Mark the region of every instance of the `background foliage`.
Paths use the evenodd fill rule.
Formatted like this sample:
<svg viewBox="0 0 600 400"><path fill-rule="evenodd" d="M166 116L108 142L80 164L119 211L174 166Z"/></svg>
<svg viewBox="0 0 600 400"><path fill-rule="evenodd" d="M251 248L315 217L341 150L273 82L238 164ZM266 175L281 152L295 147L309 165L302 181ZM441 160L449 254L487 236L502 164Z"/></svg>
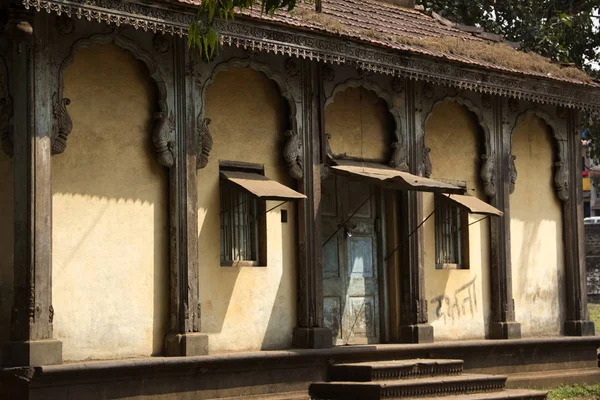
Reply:
<svg viewBox="0 0 600 400"><path fill-rule="evenodd" d="M450 20L468 25L482 26L486 31L502 35L508 40L520 43L522 50L534 51L557 62L574 64L596 78L600 78L600 1L596 0L421 0L422 5L429 11L435 11ZM600 157L600 114L584 112L582 116L582 137L591 140L590 149L591 155L599 165Z"/></svg>

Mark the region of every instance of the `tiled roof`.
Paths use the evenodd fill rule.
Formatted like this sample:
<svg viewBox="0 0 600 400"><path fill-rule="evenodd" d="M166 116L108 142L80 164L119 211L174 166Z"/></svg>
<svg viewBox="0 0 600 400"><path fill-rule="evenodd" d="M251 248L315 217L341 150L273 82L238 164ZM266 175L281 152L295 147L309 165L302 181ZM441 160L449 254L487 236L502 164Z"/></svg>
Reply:
<svg viewBox="0 0 600 400"><path fill-rule="evenodd" d="M502 39L496 35L488 34L476 28L468 29L460 29L454 24L435 16L430 16L420 10L405 8L376 0L322 0L322 11L318 14L314 12L314 4L298 2L293 13L279 11L272 15L262 14L258 7L250 10L245 10L243 14L247 17L304 30L314 31L350 39L393 50L433 57L477 67L522 75L548 78L561 81L582 84L583 81L549 75L542 72L512 68L491 62L442 51L442 45L438 51L432 46L423 47L413 43L415 39L455 38L460 42L476 44L475 42L492 44ZM202 0L170 0L195 6L200 4ZM590 82L585 83L590 86L600 87L600 83ZM401 40L390 40L392 36Z"/></svg>

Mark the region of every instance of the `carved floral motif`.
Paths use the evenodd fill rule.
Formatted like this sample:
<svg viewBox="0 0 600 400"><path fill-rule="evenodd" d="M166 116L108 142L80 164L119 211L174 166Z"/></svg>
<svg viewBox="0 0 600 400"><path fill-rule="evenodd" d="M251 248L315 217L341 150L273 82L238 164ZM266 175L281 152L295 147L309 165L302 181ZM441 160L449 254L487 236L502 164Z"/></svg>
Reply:
<svg viewBox="0 0 600 400"><path fill-rule="evenodd" d="M197 143L197 160L196 158L197 169L202 169L208 164L209 160L209 155L213 145L213 140L208 127L211 121L209 118L205 118L201 121L198 121L197 134L198 132ZM197 118L200 119L200 116Z"/></svg>
<svg viewBox="0 0 600 400"><path fill-rule="evenodd" d="M168 52L171 48L172 39L166 35L162 33L155 33L152 40L153 48L159 53L163 54Z"/></svg>
<svg viewBox="0 0 600 400"><path fill-rule="evenodd" d="M285 62L285 68L287 76L291 77L295 77L299 75L300 73L300 68L296 59L292 58L288 58Z"/></svg>
<svg viewBox="0 0 600 400"><path fill-rule="evenodd" d="M491 197L495 196L496 192L496 160L494 154L490 155L485 154L481 156L483 163L480 172L480 176L483 182L486 195Z"/></svg>
<svg viewBox="0 0 600 400"><path fill-rule="evenodd" d="M283 134L286 138L286 142L284 147L283 154L290 176L295 179L298 180L303 178L303 144L301 135L299 133L292 130L288 130Z"/></svg>
<svg viewBox="0 0 600 400"><path fill-rule="evenodd" d="M423 93L425 98L430 100L433 99L433 98L435 94L435 90L433 86L431 84L427 83L424 87L423 89Z"/></svg>
<svg viewBox="0 0 600 400"><path fill-rule="evenodd" d="M54 127L52 142L52 154L60 154L65 151L68 137L72 130L72 121L68 113L66 106L70 104L70 99L66 98L59 98L58 92L53 94L53 105Z"/></svg>
<svg viewBox="0 0 600 400"><path fill-rule="evenodd" d="M514 113L519 111L519 102L517 99L511 98L510 98L508 102L509 107L510 111Z"/></svg>
<svg viewBox="0 0 600 400"><path fill-rule="evenodd" d="M58 33L64 36L67 36L73 33L75 29L75 27L73 19L69 16L65 14L61 14L63 15L58 16L56 20L56 26Z"/></svg>
<svg viewBox="0 0 600 400"><path fill-rule="evenodd" d="M396 93L401 93L404 91L405 87L404 79L400 77L396 76L392 79L391 86L392 90Z"/></svg>
<svg viewBox="0 0 600 400"><path fill-rule="evenodd" d="M432 164L430 158L430 156L431 148L427 147L424 147L423 150L422 156L423 176L430 178L432 173Z"/></svg>
<svg viewBox="0 0 600 400"><path fill-rule="evenodd" d="M335 72L331 65L325 64L322 68L322 76L324 81L327 82L332 82L335 78Z"/></svg>
<svg viewBox="0 0 600 400"><path fill-rule="evenodd" d="M492 98L489 94L485 93L484 93L481 98L482 104L484 108L489 109L492 107Z"/></svg>

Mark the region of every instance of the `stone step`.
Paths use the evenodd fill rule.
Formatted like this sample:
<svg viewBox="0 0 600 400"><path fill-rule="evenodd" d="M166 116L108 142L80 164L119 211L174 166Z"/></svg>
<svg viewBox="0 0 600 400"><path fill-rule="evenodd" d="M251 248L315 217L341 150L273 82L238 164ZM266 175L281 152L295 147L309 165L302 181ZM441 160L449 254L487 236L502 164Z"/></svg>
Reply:
<svg viewBox="0 0 600 400"><path fill-rule="evenodd" d="M236 397L218 398L218 400L310 400L310 398L306 391L300 392L286 392L270 394L251 395ZM217 400L216 398L212 400Z"/></svg>
<svg viewBox="0 0 600 400"><path fill-rule="evenodd" d="M543 391L511 389L508 389L498 392L480 393L461 395L451 395L442 397L443 400L545 400L547 396L547 392ZM408 398L404 400L417 400L422 398Z"/></svg>
<svg viewBox="0 0 600 400"><path fill-rule="evenodd" d="M337 364L330 367L330 381L348 381L359 382L386 381L429 376L452 375L459 375L463 370L463 360L441 359L410 359L408 360L397 360L374 362L369 362L346 364Z"/></svg>
<svg viewBox="0 0 600 400"><path fill-rule="evenodd" d="M370 400L395 399L415 397L434 396L439 397L454 394L467 394L485 392L495 392L503 390L507 377L499 375L464 374L456 376L430 377L379 382L338 382L316 383L311 384L309 388L309 394L313 400Z"/></svg>

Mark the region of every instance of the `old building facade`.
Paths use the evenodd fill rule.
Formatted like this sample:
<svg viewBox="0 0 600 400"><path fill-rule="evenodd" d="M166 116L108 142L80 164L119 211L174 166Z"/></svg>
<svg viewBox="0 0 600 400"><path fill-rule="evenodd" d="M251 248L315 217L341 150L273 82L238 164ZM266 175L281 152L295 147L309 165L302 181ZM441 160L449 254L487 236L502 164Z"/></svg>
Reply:
<svg viewBox="0 0 600 400"><path fill-rule="evenodd" d="M4 152L0 157L0 202L3 213L0 240L0 339L4 344L1 361L4 368L53 365L60 374L61 363L148 357L205 355L218 366L220 353L293 349L326 349L336 345L419 344L450 341L511 340L546 337L582 352L598 343L568 338L595 334L587 313L585 275L579 109L600 109L600 86L419 52L395 49L306 23L304 28L293 27L292 17L247 15L219 25L223 46L212 61L202 60L198 51L187 46L185 35L196 11L190 3L173 1L142 3L125 1L27 0L10 4L0 42L0 127ZM371 10L399 24L413 21L419 30L438 29L440 35L476 37L412 9L399 9L370 0ZM251 363L269 355L255 352Z"/></svg>

